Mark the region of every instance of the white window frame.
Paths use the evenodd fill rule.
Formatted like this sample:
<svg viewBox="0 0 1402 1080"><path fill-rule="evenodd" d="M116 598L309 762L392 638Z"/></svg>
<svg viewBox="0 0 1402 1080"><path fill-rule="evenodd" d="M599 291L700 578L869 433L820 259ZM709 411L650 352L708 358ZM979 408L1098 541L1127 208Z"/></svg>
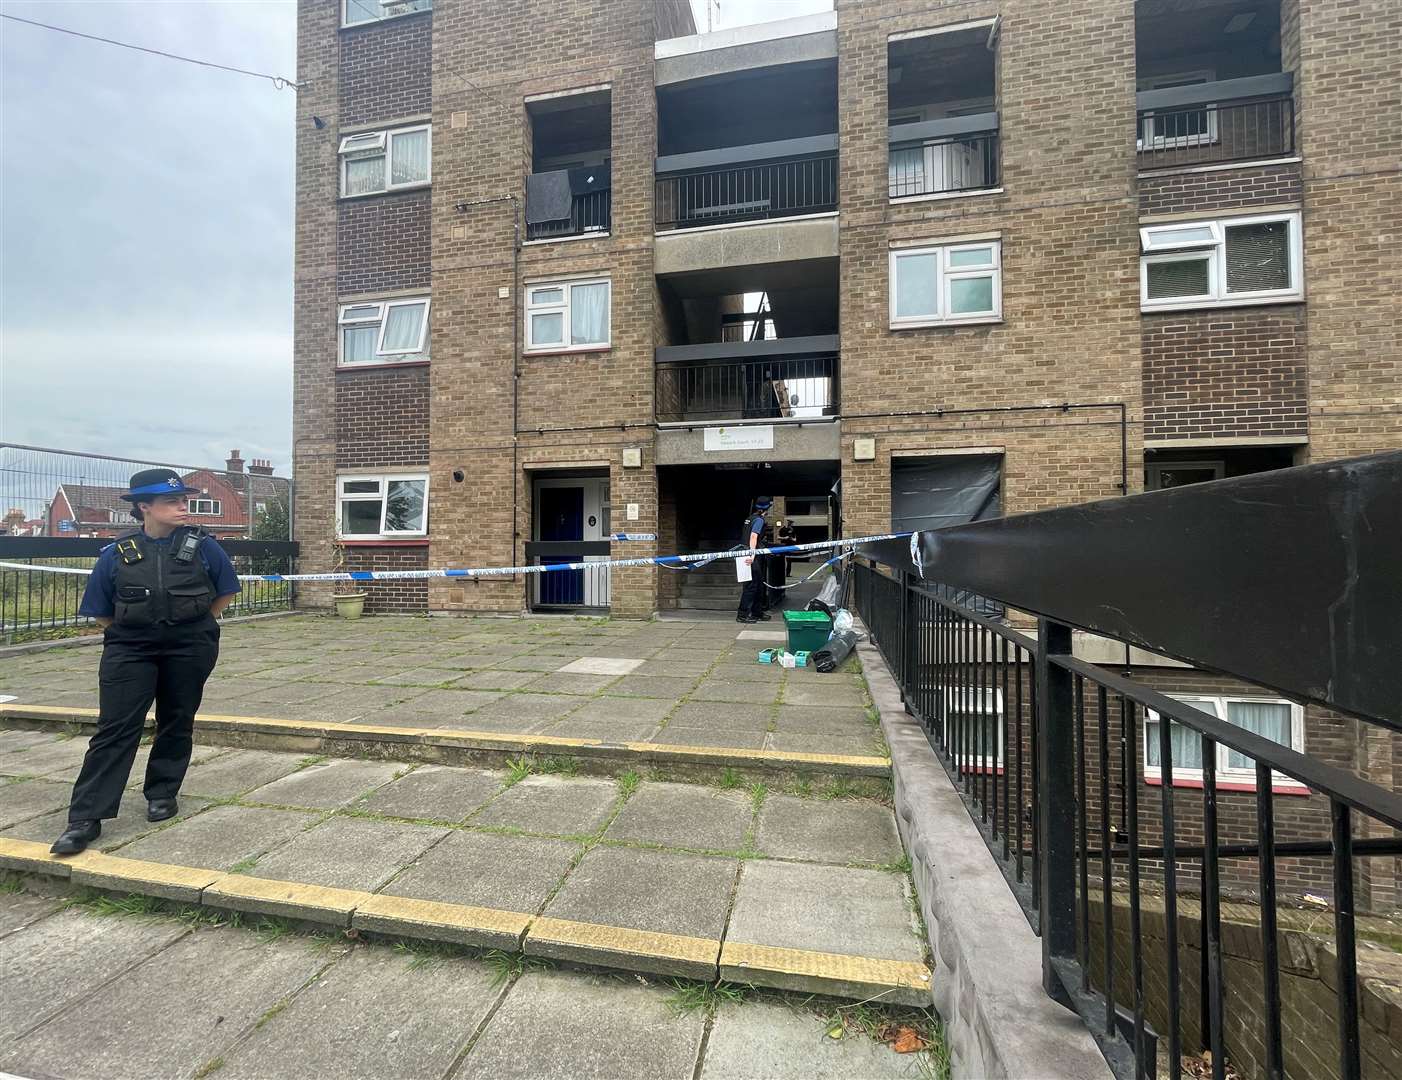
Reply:
<svg viewBox="0 0 1402 1080"><path fill-rule="evenodd" d="M1001 263L1001 238L978 241L962 241L957 243L892 249L889 254L888 281L889 324L891 330L930 327L986 324L1002 322ZM935 255L937 259L936 280L936 309L934 315L897 317L898 262L905 257ZM986 313L950 313L949 293L951 284L958 279L992 277L992 310ZM991 248L991 261L977 266L951 266L951 256L958 252Z"/></svg>
<svg viewBox="0 0 1402 1080"><path fill-rule="evenodd" d="M1177 136L1158 136L1153 134L1156 114L1151 111L1141 119L1136 144L1137 151L1209 146L1218 143L1218 110L1215 104L1202 103L1200 109L1207 114L1207 131L1201 134ZM1155 76L1137 81L1137 89L1141 91L1199 85L1216 81L1216 71L1208 69ZM1194 107L1189 106L1167 111L1173 112L1188 111Z"/></svg>
<svg viewBox="0 0 1402 1080"><path fill-rule="evenodd" d="M431 298L422 296L379 300L368 300L344 303L338 305L337 330L337 366L350 369L362 368L384 364L415 362L428 359L427 353L431 312ZM387 349L383 346L390 308L422 305L424 312L417 349ZM368 361L346 361L344 354L344 328L370 324L378 323L375 358ZM377 315L373 318L364 315L353 318L346 318L351 310L371 307L377 308Z"/></svg>
<svg viewBox="0 0 1402 1080"><path fill-rule="evenodd" d="M1254 695L1197 693L1181 692L1169 696L1196 709L1201 702L1211 701L1221 723L1230 724L1227 702L1287 705L1291 712L1291 741L1288 748L1304 754L1304 708L1282 698ZM1256 768L1232 768L1228 766L1230 747L1217 743L1216 780L1219 786L1256 788ZM1162 771L1159 765L1149 765L1149 725L1160 723L1160 713L1145 707L1140 725L1142 747L1140 757L1145 781L1162 784ZM1189 768L1174 764L1172 771L1174 785L1200 785L1204 782L1202 768ZM1305 793L1308 789L1293 778L1272 771L1272 790Z"/></svg>
<svg viewBox="0 0 1402 1080"><path fill-rule="evenodd" d="M947 753L953 758L958 755L960 749L952 745L952 718L955 714L982 717L991 716L996 719L997 745L992 761L985 754L971 753L963 762L965 768L974 768L999 772L1004 766L1005 755L1004 734L1004 703L1001 687L957 687L937 686L937 690L941 704L941 721ZM975 699L972 710L965 707L971 694Z"/></svg>
<svg viewBox="0 0 1402 1080"><path fill-rule="evenodd" d="M429 475L425 473L396 473L375 474L363 473L337 475L336 481L335 524L337 539L349 541L404 539L422 538L427 536L429 513ZM388 484L393 481L422 481L424 493L424 515L423 528L419 530L387 530L385 521L388 501ZM380 528L376 534L347 534L342 531L343 511L344 502L380 502ZM373 481L380 484L376 493L346 492L345 488L348 483L362 482Z"/></svg>
<svg viewBox="0 0 1402 1080"><path fill-rule="evenodd" d="M524 309L525 353L593 352L611 348L612 325L612 286L610 277L602 276L526 282ZM575 345L571 343L571 298L573 288L600 284L608 286L608 331L603 342ZM562 314L562 340L558 343L538 343L534 341L532 315L558 313ZM557 303L532 304L532 299L536 290L557 289L562 290L562 300Z"/></svg>
<svg viewBox="0 0 1402 1080"><path fill-rule="evenodd" d="M430 186L432 181L432 124L427 123L374 131L361 132L345 136L340 141L338 152L340 164L340 198L347 199L369 197L395 191L415 189ZM420 132L427 132L426 174L423 179L397 183L393 181L393 158L395 137ZM371 191L347 194L347 166L353 155L362 153L367 150L380 150L384 158L384 185Z"/></svg>
<svg viewBox="0 0 1402 1080"><path fill-rule="evenodd" d="M1140 228L1142 254L1140 259L1141 311L1150 312L1300 302L1305 296L1302 233L1302 216L1298 210L1265 214L1181 222ZM1288 258L1292 284L1289 288L1238 292L1227 292L1227 231L1236 226L1285 222L1289 228ZM1147 267L1154 264L1179 261L1197 261L1207 259L1209 270L1209 292L1194 296L1150 299ZM1162 238L1162 232L1190 226L1212 226L1219 238L1210 243L1173 243Z"/></svg>
<svg viewBox="0 0 1402 1080"><path fill-rule="evenodd" d="M432 3L429 7L391 13L385 13L378 0L341 0L341 28L354 28L373 25L390 20L432 10ZM374 6L379 6L381 13L373 17L352 21L349 18L350 9L354 8L366 12Z"/></svg>
<svg viewBox="0 0 1402 1080"><path fill-rule="evenodd" d="M222 500L205 497L187 499L188 513L203 516L222 516ZM208 504L210 508L206 510L199 509L199 504Z"/></svg>

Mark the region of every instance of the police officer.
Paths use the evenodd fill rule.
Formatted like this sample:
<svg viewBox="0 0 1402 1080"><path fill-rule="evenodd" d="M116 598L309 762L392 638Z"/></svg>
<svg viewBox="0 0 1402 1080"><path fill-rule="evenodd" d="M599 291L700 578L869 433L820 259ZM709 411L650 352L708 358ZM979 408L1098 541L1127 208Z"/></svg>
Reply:
<svg viewBox="0 0 1402 1080"><path fill-rule="evenodd" d="M767 589L765 582L765 561L767 557L761 554L745 557L745 563L751 566L750 580L744 583L736 618L737 622L751 623L772 618L766 609ZM766 516L773 504L769 496L759 496L755 499L753 511L745 526L743 543L752 551L761 546L761 540L766 528Z"/></svg>
<svg viewBox="0 0 1402 1080"><path fill-rule="evenodd" d="M94 618L104 630L104 647L99 669L100 716L73 791L66 829L50 849L59 856L79 853L101 834L101 819L115 817L132 767L148 710L156 703L156 732L143 782L149 821L162 821L177 814L177 794L191 758L194 719L205 683L216 663L220 630L216 619L241 589L231 561L216 541L187 523L189 494L199 494L170 469L147 469L133 475L123 499L133 504L132 515L142 526L100 551L78 612Z"/></svg>

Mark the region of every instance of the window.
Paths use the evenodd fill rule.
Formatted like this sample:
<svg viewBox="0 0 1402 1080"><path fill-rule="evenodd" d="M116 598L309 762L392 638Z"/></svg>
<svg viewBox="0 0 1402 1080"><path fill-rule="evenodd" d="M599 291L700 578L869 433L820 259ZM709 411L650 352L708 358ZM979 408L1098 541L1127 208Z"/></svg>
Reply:
<svg viewBox="0 0 1402 1080"><path fill-rule="evenodd" d="M347 27L365 24L432 9L432 0L342 0L342 25Z"/></svg>
<svg viewBox="0 0 1402 1080"><path fill-rule="evenodd" d="M561 351L605 348L609 346L611 289L609 279L531 284L527 286L526 316L526 350L531 351Z"/></svg>
<svg viewBox="0 0 1402 1080"><path fill-rule="evenodd" d="M897 250L890 253L890 321L892 329L1001 321L1001 301L1000 242L995 240L981 243Z"/></svg>
<svg viewBox="0 0 1402 1080"><path fill-rule="evenodd" d="M216 500L205 498L190 498L188 502L188 513L198 515L220 516L222 512L221 500Z"/></svg>
<svg viewBox="0 0 1402 1080"><path fill-rule="evenodd" d="M1303 708L1282 699L1239 697L1172 695L1177 701L1303 753ZM1174 783L1200 784L1202 780L1201 738L1196 731L1170 721L1170 738ZM1216 773L1219 784L1255 786L1256 774L1253 760L1219 743L1217 747ZM1156 711L1146 709L1143 724L1145 778L1151 782L1161 780L1160 717ZM1272 787L1305 790L1297 781L1277 773L1273 774Z"/></svg>
<svg viewBox="0 0 1402 1080"><path fill-rule="evenodd" d="M1141 309L1146 311L1293 301L1303 298L1302 250L1299 213L1141 227Z"/></svg>
<svg viewBox="0 0 1402 1080"><path fill-rule="evenodd" d="M339 366L350 366L427 360L428 356L428 329L430 300L426 298L412 298L341 305L339 313Z"/></svg>
<svg viewBox="0 0 1402 1080"><path fill-rule="evenodd" d="M1217 106L1211 104L1142 113L1136 150L1205 146L1218 142ZM1138 91L1167 89L1204 84L1215 80L1215 71L1199 71L1142 79L1138 80Z"/></svg>
<svg viewBox="0 0 1402 1080"><path fill-rule="evenodd" d="M431 180L431 125L421 125L390 131L360 133L344 137L340 143L341 175L341 193L343 197L353 197L425 185Z"/></svg>
<svg viewBox="0 0 1402 1080"><path fill-rule="evenodd" d="M965 769L1001 769L1003 764L1003 701L1001 689L987 687L940 687L940 693L944 703L942 714L944 745L947 753L964 764Z"/></svg>
<svg viewBox="0 0 1402 1080"><path fill-rule="evenodd" d="M338 537L345 539L382 539L426 536L426 520L428 477L423 474L396 475L346 476L338 478Z"/></svg>

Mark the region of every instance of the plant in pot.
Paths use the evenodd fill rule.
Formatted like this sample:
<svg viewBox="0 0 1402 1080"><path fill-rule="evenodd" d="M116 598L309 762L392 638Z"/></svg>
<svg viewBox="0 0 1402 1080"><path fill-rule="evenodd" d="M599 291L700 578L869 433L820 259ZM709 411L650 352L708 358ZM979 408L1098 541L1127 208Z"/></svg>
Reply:
<svg viewBox="0 0 1402 1080"><path fill-rule="evenodd" d="M345 583L338 583L348 591L334 592L332 597L338 617L349 619L361 618L367 593L363 591L355 591ZM345 548L337 545L336 561L333 568L334 572L342 572L346 567Z"/></svg>

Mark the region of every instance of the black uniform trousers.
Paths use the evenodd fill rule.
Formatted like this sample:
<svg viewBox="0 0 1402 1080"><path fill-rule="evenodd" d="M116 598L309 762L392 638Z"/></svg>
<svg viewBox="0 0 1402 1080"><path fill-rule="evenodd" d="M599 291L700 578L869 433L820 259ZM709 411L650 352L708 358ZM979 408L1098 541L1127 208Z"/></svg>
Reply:
<svg viewBox="0 0 1402 1080"><path fill-rule="evenodd" d="M764 584L767 556L758 554L753 556L751 567L751 579L744 583L737 613L741 615L749 615L757 618L767 609L768 591Z"/></svg>
<svg viewBox="0 0 1402 1080"><path fill-rule="evenodd" d="M100 715L73 792L69 821L95 820L115 817L137 753L147 712L154 701L156 708L156 732L148 761L143 790L147 800L176 797L190 762L195 714L201 701L204 685L217 661L220 630L217 620L211 614L190 623L133 628L113 625L106 630L99 670Z"/></svg>

